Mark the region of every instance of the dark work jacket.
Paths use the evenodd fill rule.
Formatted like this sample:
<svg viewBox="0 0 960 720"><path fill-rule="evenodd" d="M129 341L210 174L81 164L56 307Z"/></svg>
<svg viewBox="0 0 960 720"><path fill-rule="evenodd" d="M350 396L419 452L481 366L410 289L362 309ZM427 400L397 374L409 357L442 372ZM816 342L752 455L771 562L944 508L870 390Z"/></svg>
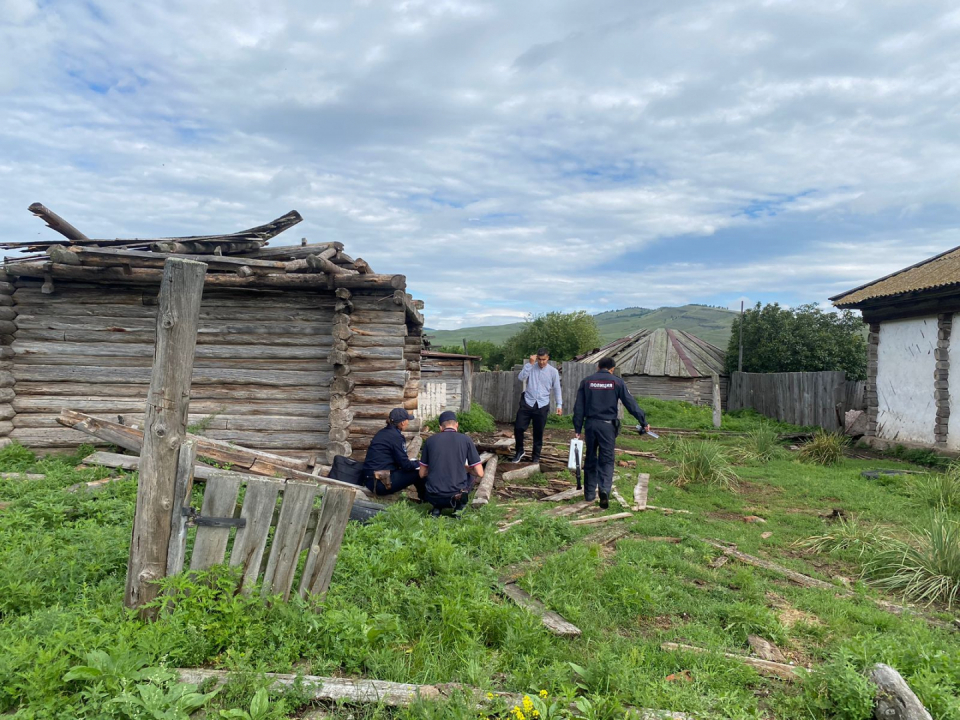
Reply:
<svg viewBox="0 0 960 720"><path fill-rule="evenodd" d="M621 378L605 370L600 370L582 381L578 390L573 419L575 433L581 433L584 421L591 420L612 421L617 419L618 411L618 401L622 402L627 410L643 425L647 424L644 412L629 392Z"/></svg>
<svg viewBox="0 0 960 720"><path fill-rule="evenodd" d="M367 451L362 471L393 470L418 470L419 462L408 458L405 439L402 433L396 426L388 425L376 433Z"/></svg>

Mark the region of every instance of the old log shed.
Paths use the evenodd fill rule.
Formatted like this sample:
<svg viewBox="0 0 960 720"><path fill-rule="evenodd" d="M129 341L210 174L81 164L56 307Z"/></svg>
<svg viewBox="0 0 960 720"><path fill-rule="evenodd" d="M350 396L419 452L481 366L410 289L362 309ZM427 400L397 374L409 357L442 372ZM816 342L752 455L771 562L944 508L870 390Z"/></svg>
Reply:
<svg viewBox="0 0 960 720"><path fill-rule="evenodd" d="M192 383L189 422L200 425L206 437L326 463L334 454L362 453L393 407L417 408L423 324L422 305L407 294L404 275L374 273L366 262L346 255L340 242L267 247L268 240L302 219L294 211L269 224L231 235L120 241L82 238L0 244L3 248L43 254L5 260L0 287L0 436L43 450L69 449L91 441L90 436L59 425L56 419L64 407L129 424L142 424L154 350L158 290L166 257L186 257L207 263Z"/></svg>

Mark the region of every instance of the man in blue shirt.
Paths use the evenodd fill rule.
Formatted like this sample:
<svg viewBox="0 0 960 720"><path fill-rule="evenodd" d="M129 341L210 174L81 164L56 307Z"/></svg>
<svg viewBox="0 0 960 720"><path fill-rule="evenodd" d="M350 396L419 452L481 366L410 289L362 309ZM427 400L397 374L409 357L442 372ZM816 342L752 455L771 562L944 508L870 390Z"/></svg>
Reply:
<svg viewBox="0 0 960 720"><path fill-rule="evenodd" d="M420 462L408 458L404 432L413 416L404 408L396 408L390 411L387 425L375 434L368 449L362 471L362 478L367 488L376 495L386 495L398 492L412 485L416 487L419 498L423 499L425 486L419 475Z"/></svg>
<svg viewBox="0 0 960 720"><path fill-rule="evenodd" d="M518 376L521 381L526 381L526 388L522 394L515 422L515 447L516 453L511 462L518 463L524 458L524 434L532 420L533 426L533 447L531 461L535 463L539 462L543 443L543 434L549 413L550 395L554 392L556 400L556 415L562 415L562 397L559 373L556 368L549 364L549 352L547 348L540 347L529 359Z"/></svg>
<svg viewBox="0 0 960 720"><path fill-rule="evenodd" d="M423 447L419 473L426 483L424 500L433 506L432 516L439 517L443 508L454 508L454 516L458 518L466 507L473 484L472 476L482 478L484 473L479 454L473 440L465 434L459 433L456 412L446 411L439 416L440 432L428 438Z"/></svg>

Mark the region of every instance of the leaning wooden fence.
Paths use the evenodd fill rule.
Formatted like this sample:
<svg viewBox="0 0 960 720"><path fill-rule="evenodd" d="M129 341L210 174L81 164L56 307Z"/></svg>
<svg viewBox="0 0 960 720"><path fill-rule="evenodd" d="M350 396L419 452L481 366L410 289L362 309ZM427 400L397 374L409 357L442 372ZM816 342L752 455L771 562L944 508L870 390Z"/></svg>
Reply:
<svg viewBox="0 0 960 720"><path fill-rule="evenodd" d="M728 410L751 408L763 415L780 421L803 426L819 426L832 431L842 428L844 413L851 409L863 409L863 382L847 381L844 371L765 373L732 373L729 387Z"/></svg>

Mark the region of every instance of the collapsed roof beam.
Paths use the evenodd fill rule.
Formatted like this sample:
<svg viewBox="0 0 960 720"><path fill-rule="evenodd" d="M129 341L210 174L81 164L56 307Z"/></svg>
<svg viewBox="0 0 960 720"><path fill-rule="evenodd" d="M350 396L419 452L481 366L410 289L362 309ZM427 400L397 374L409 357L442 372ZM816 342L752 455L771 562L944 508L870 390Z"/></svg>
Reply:
<svg viewBox="0 0 960 720"><path fill-rule="evenodd" d="M45 207L42 203L37 202L32 204L28 207L29 211L46 222L47 226L66 237L72 241L87 241L88 237L81 232L71 224L52 211Z"/></svg>

